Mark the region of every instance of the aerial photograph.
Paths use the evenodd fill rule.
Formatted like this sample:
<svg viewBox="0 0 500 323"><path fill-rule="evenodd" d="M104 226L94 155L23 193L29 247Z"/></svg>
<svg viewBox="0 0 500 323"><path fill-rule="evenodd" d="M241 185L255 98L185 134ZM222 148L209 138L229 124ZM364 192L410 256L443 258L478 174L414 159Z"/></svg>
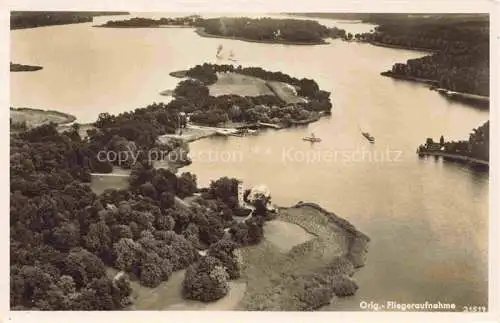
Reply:
<svg viewBox="0 0 500 323"><path fill-rule="evenodd" d="M10 311L282 311L489 312L490 164L490 15L486 13L413 13L305 12L260 13L80 11L10 11Z"/></svg>

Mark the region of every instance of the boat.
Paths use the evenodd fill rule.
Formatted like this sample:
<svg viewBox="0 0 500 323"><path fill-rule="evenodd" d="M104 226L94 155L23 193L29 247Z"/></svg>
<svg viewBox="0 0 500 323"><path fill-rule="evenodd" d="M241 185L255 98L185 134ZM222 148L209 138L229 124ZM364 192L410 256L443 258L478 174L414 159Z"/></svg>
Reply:
<svg viewBox="0 0 500 323"><path fill-rule="evenodd" d="M375 142L375 138L372 136L367 132L362 132L362 134L370 143L374 143Z"/></svg>
<svg viewBox="0 0 500 323"><path fill-rule="evenodd" d="M223 49L223 46L220 44L217 49L216 58L221 59L222 57L221 53Z"/></svg>
<svg viewBox="0 0 500 323"><path fill-rule="evenodd" d="M314 142L321 142L321 139L315 136L313 132L311 135L312 136L306 137L301 138L305 141Z"/></svg>
<svg viewBox="0 0 500 323"><path fill-rule="evenodd" d="M241 128L243 129L238 129L236 132L232 133L229 134L233 136L242 137L252 135L253 135L257 134L257 130L248 129L246 128Z"/></svg>
<svg viewBox="0 0 500 323"><path fill-rule="evenodd" d="M228 60L235 62L236 62L236 59L234 57L234 52L231 50L229 54Z"/></svg>
<svg viewBox="0 0 500 323"><path fill-rule="evenodd" d="M319 138L307 137L301 138L305 141L314 142L321 142L321 139Z"/></svg>
<svg viewBox="0 0 500 323"><path fill-rule="evenodd" d="M225 128L219 128L215 130L215 131L217 135L226 136L233 135L239 131L235 129Z"/></svg>

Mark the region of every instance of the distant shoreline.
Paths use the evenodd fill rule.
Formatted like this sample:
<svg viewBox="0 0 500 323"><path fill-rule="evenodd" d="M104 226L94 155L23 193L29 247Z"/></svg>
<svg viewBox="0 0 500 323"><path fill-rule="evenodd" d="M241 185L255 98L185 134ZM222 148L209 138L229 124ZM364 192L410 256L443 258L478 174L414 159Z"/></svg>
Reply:
<svg viewBox="0 0 500 323"><path fill-rule="evenodd" d="M397 45L386 44L378 42L370 41L359 41L361 42L370 44L374 46L390 48L399 49L409 50L416 51L426 52L430 54L435 53L440 51L430 49L414 47L409 47Z"/></svg>
<svg viewBox="0 0 500 323"><path fill-rule="evenodd" d="M237 40L241 41L257 43L279 44L284 45L299 45L303 46L308 45L326 45L331 44L324 40L317 42L297 42L281 40L257 40L241 37L231 36L227 36L211 34L206 32L203 27L198 27L194 30L199 36L209 38L217 38Z"/></svg>
<svg viewBox="0 0 500 323"><path fill-rule="evenodd" d="M37 71L43 69L43 67L42 66L32 65L27 65L12 63L10 63L10 72L32 72Z"/></svg>
<svg viewBox="0 0 500 323"><path fill-rule="evenodd" d="M103 24L105 25L95 25L91 27L97 28L101 28L120 29L133 29L140 28L138 29L147 28L196 28L192 26L180 25L159 25L139 26L117 26L107 25Z"/></svg>
<svg viewBox="0 0 500 323"><path fill-rule="evenodd" d="M401 80L415 82L430 85L430 89L437 92L442 95L451 100L473 104L479 108L489 108L490 97L484 96L469 93L452 91L444 88L438 88L437 86L439 82L435 80L428 79L396 74L391 71L380 72L381 75Z"/></svg>

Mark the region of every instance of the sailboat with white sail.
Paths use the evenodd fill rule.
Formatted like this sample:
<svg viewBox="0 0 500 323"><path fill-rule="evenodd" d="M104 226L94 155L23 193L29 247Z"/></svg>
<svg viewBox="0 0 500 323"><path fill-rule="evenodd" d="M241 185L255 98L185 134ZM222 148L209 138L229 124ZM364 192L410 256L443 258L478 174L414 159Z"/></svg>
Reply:
<svg viewBox="0 0 500 323"><path fill-rule="evenodd" d="M224 49L221 43L217 48L216 57L219 60L225 60ZM230 50L228 55L226 59L232 62L237 62L237 59L236 61L235 56L233 50Z"/></svg>

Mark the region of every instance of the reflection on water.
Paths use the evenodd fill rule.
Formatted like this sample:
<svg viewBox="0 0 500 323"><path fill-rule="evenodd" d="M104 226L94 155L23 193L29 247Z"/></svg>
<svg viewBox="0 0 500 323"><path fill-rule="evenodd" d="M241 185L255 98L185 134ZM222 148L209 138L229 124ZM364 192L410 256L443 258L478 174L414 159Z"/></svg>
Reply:
<svg viewBox="0 0 500 323"><path fill-rule="evenodd" d="M367 265L355 277L361 287L355 296L341 300L331 308L358 310L360 300L411 302L432 301L453 302L459 305L482 305L487 304L488 174L474 171L462 165L431 159L419 159L414 151L427 137L457 139L468 138L468 132L488 119L488 112L449 102L423 86L382 77L378 73L391 67L393 63L419 57L422 53L333 40L329 45L311 46L274 45L198 37L191 29L110 29L92 28L90 23L12 31L11 57L14 62L44 66L43 70L32 73L11 73L11 105L58 110L73 114L83 122L93 121L100 112L116 113L168 99L157 94L162 90L174 88L178 80L169 76L169 72L205 62L214 62L218 44L232 50L242 66L255 66L317 80L321 88L331 92L334 105L332 115L306 127L264 132L259 136L243 138L209 138L191 144L191 151L240 152L241 159L230 162L218 159L196 161L186 169L197 174L201 185L207 185L211 180L224 175L241 178L248 184L266 183L273 193L274 202L285 206L302 200L316 202L346 218L372 238ZM326 23L342 27L352 32L367 31L374 26L321 20ZM300 139L312 132L323 140L313 145ZM376 144L370 145L360 133L361 128L376 136ZM98 17L96 23L101 23L113 17ZM389 153L392 158L380 160Z"/></svg>

